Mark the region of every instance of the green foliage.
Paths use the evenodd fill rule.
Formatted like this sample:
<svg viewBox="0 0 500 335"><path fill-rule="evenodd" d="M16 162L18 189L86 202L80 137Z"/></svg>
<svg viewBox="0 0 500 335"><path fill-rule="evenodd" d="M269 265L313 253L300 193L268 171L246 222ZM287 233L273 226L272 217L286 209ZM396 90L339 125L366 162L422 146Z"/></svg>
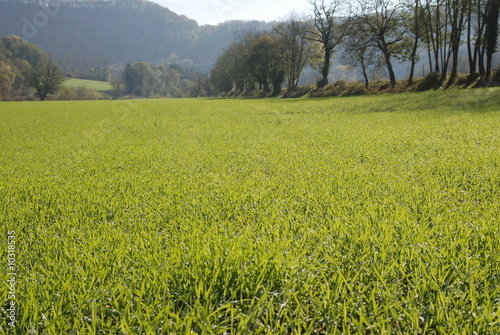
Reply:
<svg viewBox="0 0 500 335"><path fill-rule="evenodd" d="M32 65L31 68L24 72L23 75L27 86L34 89L37 97L44 101L48 95L56 93L59 89L62 83L67 79L63 71L55 60L45 55L36 65Z"/></svg>
<svg viewBox="0 0 500 335"><path fill-rule="evenodd" d="M0 103L0 258L6 260L7 231L16 231L18 284L15 298L19 306L16 334L190 334L384 334L494 334L500 332L500 253L499 228L500 160L499 89L462 91L445 91L332 99L258 100L200 99L25 103ZM5 309L1 308L0 327L6 333Z"/></svg>
<svg viewBox="0 0 500 335"><path fill-rule="evenodd" d="M53 60L42 50L37 46L27 42L17 36L11 36L7 37L3 37L0 44L0 81L0 97L7 99L30 95L30 89L34 89L37 96L43 101L48 95L56 92L60 85L65 79L64 74L57 63Z"/></svg>
<svg viewBox="0 0 500 335"><path fill-rule="evenodd" d="M15 81L16 75L16 74L13 70L11 65L9 63L2 61L0 61L0 97L9 95L12 89L12 87Z"/></svg>
<svg viewBox="0 0 500 335"><path fill-rule="evenodd" d="M24 74L28 71L32 69L32 66L38 66L42 59L47 56L41 49L34 45L26 42L18 36L10 36L1 38L0 47L0 98L8 100L21 95L29 94L25 85L25 79Z"/></svg>
<svg viewBox="0 0 500 335"><path fill-rule="evenodd" d="M260 33L250 32L243 35L235 42L220 56L211 72L211 81L215 89L221 92L229 92L234 89L237 92L250 92L258 88L263 91L265 95L271 92L271 86L274 94L278 94L281 90L281 86L285 78L286 72L284 54L286 47L280 39L275 33Z"/></svg>
<svg viewBox="0 0 500 335"><path fill-rule="evenodd" d="M131 64L127 64L122 73L122 81L127 94L134 97L154 97L152 98L162 97L177 98L191 96L208 95L213 94L210 83L206 76L182 68L181 66L174 64L167 66L162 65L152 66L144 61Z"/></svg>
<svg viewBox="0 0 500 335"><path fill-rule="evenodd" d="M253 77L265 93L269 93L272 85L274 93L279 93L281 89L281 85L285 77L285 71L283 65L283 52L282 46L277 38L268 34L265 34L258 36L251 42L250 52L247 64Z"/></svg>
<svg viewBox="0 0 500 335"><path fill-rule="evenodd" d="M39 47L33 44L27 42L21 38L17 36L2 37L2 43L5 49L5 54L9 59L16 60L23 60L28 62L32 66L38 66L44 59L46 55Z"/></svg>
<svg viewBox="0 0 500 335"><path fill-rule="evenodd" d="M135 69L132 64L127 64L122 74L122 78L127 90L128 94L139 96L147 96L147 92L143 89L141 90L137 89L142 87L144 76L148 75L144 69L150 66L142 62L140 63L136 63ZM144 71L140 71L141 68Z"/></svg>

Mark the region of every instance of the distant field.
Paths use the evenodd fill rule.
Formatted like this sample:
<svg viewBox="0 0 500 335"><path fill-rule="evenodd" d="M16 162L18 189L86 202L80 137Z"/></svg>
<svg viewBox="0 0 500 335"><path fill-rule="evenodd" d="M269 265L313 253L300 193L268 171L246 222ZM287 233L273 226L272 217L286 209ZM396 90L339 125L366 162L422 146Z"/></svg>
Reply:
<svg viewBox="0 0 500 335"><path fill-rule="evenodd" d="M291 100L198 99L65 102L22 102L0 104L0 251L4 283L15 270L16 334L368 334L500 334L500 89L434 92L325 99ZM8 328L9 291L0 291L5 302L0 324L4 334ZM14 241L13 269L7 269L7 242Z"/></svg>
<svg viewBox="0 0 500 335"><path fill-rule="evenodd" d="M96 90L97 91L106 91L111 90L111 86L108 82L89 80L71 78L66 81L65 80L64 86L69 87L83 87Z"/></svg>

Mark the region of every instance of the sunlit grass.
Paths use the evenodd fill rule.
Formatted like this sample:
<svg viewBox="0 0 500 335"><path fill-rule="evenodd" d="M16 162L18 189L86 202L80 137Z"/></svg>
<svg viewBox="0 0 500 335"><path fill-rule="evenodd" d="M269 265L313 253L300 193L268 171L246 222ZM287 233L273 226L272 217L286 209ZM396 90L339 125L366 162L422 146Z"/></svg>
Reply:
<svg viewBox="0 0 500 335"><path fill-rule="evenodd" d="M474 90L308 100L167 100L79 102L10 103L0 104L0 256L5 259L8 231L16 231L18 248L17 334L79 334L83 333L180 334L192 332L206 334L370 334L393 333L416 334L479 334L500 332L500 221L500 122L500 90ZM0 317L2 332L8 329L6 321Z"/></svg>
<svg viewBox="0 0 500 335"><path fill-rule="evenodd" d="M108 82L91 80L79 79L75 78L71 78L64 82L64 86L67 87L71 87L75 88L82 87L92 89L99 91L106 91L111 90L111 86Z"/></svg>

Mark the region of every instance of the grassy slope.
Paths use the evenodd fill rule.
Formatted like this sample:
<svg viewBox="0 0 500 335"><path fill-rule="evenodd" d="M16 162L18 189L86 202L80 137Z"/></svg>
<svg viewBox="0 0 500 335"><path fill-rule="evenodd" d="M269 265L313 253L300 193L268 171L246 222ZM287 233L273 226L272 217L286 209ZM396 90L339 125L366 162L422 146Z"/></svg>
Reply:
<svg viewBox="0 0 500 335"><path fill-rule="evenodd" d="M149 332L182 333L191 330L202 333L313 333L380 333L388 330L397 333L500 333L500 250L499 233L500 155L500 129L499 90L473 90L309 100L164 100L84 102L0 103L0 222L0 256L5 260L7 230L16 230L20 279L18 293L20 334L30 327L41 333L95 332L116 329L131 333Z"/></svg>
<svg viewBox="0 0 500 335"><path fill-rule="evenodd" d="M111 88L109 83L100 81L71 78L66 81L65 80L64 86L69 87L75 87L73 88L83 87L96 90L97 91L109 91Z"/></svg>

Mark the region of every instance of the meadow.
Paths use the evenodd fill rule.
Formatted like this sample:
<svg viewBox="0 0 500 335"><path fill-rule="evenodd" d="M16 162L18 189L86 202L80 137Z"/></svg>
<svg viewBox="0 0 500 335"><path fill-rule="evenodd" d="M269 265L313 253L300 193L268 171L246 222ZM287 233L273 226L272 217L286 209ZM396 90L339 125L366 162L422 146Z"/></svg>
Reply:
<svg viewBox="0 0 500 335"><path fill-rule="evenodd" d="M4 284L15 270L15 282L1 287L0 333L23 334L487 334L500 332L500 89L479 89L323 99L204 99L24 102L0 104L0 275ZM16 307L13 327L8 309L13 300Z"/></svg>
<svg viewBox="0 0 500 335"><path fill-rule="evenodd" d="M110 91L111 89L111 85L107 82L91 80L79 79L75 78L71 78L64 82L64 86L66 87L70 87L77 88L82 87L95 90L98 91Z"/></svg>

